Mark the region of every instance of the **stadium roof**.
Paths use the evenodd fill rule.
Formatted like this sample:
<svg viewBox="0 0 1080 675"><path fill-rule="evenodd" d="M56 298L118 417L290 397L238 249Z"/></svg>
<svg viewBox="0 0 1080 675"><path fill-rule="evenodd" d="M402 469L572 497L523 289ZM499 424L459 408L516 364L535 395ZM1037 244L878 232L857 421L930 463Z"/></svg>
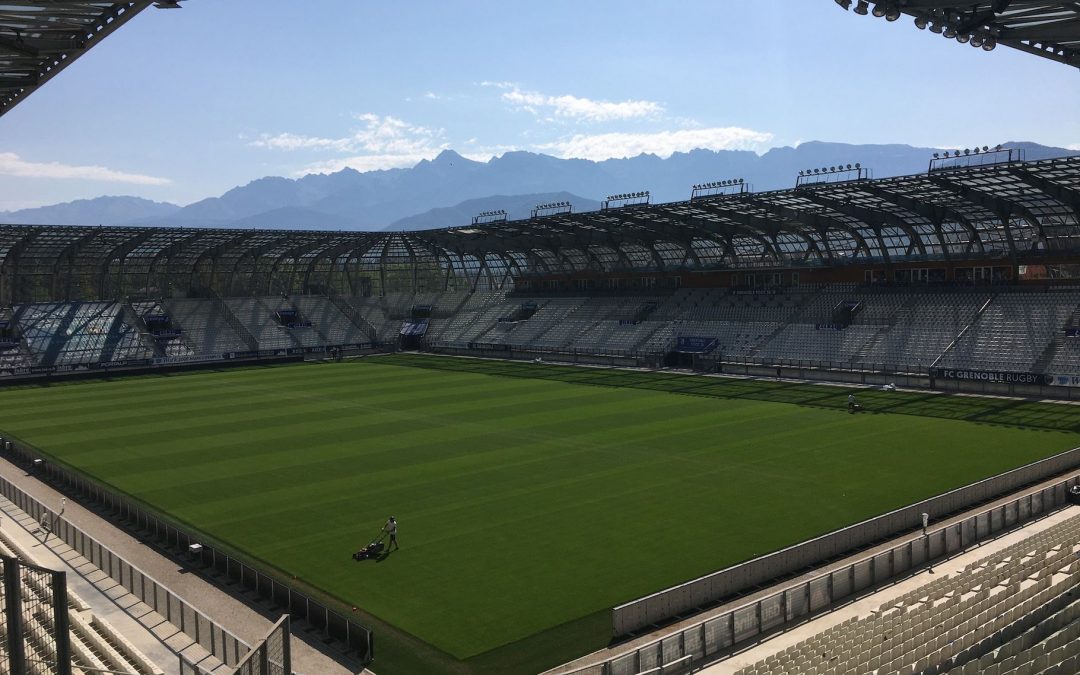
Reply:
<svg viewBox="0 0 1080 675"><path fill-rule="evenodd" d="M957 166L972 158L951 158L928 173L892 178L828 182L844 173L825 173L794 189L755 193L735 184L730 194L699 195L689 201L625 207L417 232L374 232L0 225L0 278L5 302L85 297L86 291L73 292L73 285L93 286L92 296L103 297L136 294L142 289L212 287L222 294L297 292L322 284L355 291L357 277L437 277L455 285L465 280L474 287L501 286L508 276L816 267L922 261L989 260L1008 265L1045 257L1080 256L1080 157L1025 162L1009 161L976 166Z"/></svg>
<svg viewBox="0 0 1080 675"><path fill-rule="evenodd" d="M853 4L856 13L894 21L904 14L914 18L916 26L987 51L1000 44L1079 68L1080 64L1080 1L1009 0L987 0L975 2L958 0L886 0L871 2L864 0L834 0L845 9L851 9Z"/></svg>
<svg viewBox="0 0 1080 675"><path fill-rule="evenodd" d="M0 117L103 39L151 4L164 8L178 7L178 0L139 0L131 2L110 2L90 0L11 0L0 3Z"/></svg>

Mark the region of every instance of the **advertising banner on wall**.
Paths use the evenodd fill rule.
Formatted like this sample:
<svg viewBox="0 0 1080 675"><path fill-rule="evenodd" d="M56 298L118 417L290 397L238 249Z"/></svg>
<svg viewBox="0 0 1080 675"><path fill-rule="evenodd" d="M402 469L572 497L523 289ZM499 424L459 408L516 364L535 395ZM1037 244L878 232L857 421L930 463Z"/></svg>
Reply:
<svg viewBox="0 0 1080 675"><path fill-rule="evenodd" d="M937 368L932 370L932 377L948 380L959 380L992 383L1035 385L1042 385L1051 383L1052 377L1047 375L1032 373L961 369L947 369Z"/></svg>
<svg viewBox="0 0 1080 675"><path fill-rule="evenodd" d="M1057 374L1046 376L1051 380L1047 383L1056 386L1080 387L1080 375L1069 375Z"/></svg>
<svg viewBox="0 0 1080 675"><path fill-rule="evenodd" d="M219 361L223 359L223 355L176 355L178 356L155 357L152 359L153 365L165 365L185 363L194 363L215 361Z"/></svg>
<svg viewBox="0 0 1080 675"><path fill-rule="evenodd" d="M710 352L718 346L718 338L701 337L679 336L677 339L676 351L683 353L693 353L702 354Z"/></svg>

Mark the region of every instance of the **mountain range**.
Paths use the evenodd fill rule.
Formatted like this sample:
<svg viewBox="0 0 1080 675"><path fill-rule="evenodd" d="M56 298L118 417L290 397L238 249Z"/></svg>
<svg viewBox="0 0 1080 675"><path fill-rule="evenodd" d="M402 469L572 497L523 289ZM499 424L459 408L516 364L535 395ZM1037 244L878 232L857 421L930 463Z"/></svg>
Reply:
<svg viewBox="0 0 1080 675"><path fill-rule="evenodd" d="M570 201L577 211L596 209L607 194L650 190L653 203L687 199L691 184L742 177L756 191L792 187L799 170L859 162L876 178L925 172L931 155L942 149L898 145L856 145L813 141L764 152L695 150L662 158L646 153L632 158L601 160L564 159L523 151L510 152L484 162L467 159L449 149L410 168L361 172L348 168L329 174L310 174L299 178L265 177L183 207L134 197L103 197L17 211L0 212L0 222L30 224L146 225L203 227L377 230L421 229L465 225L478 212L505 209L511 218L528 217L530 209L541 202ZM1004 146L1023 149L1027 160L1076 155L1080 152L1015 141Z"/></svg>

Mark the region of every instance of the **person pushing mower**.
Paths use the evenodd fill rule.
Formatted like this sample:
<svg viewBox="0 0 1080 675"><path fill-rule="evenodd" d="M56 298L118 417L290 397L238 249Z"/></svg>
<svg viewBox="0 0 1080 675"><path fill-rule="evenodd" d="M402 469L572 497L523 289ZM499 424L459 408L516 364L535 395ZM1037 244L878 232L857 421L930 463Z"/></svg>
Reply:
<svg viewBox="0 0 1080 675"><path fill-rule="evenodd" d="M389 542L387 546L387 552L391 551L391 547L398 549L400 548L397 538L397 524L394 516L390 516L387 521L382 530L384 534L389 535Z"/></svg>
<svg viewBox="0 0 1080 675"><path fill-rule="evenodd" d="M857 401L854 393L849 393L848 398L848 412L852 414L859 411L863 409L861 405Z"/></svg>

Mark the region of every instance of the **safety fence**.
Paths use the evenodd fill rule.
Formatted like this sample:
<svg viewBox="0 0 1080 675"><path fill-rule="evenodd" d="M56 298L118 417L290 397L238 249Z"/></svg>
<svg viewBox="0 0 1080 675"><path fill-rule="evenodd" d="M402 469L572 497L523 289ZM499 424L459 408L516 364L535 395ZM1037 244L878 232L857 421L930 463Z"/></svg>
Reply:
<svg viewBox="0 0 1080 675"><path fill-rule="evenodd" d="M271 629L265 638L259 642L237 667L235 671L235 675L291 675L290 628L288 615L284 615Z"/></svg>
<svg viewBox="0 0 1080 675"><path fill-rule="evenodd" d="M1033 484L1048 479L1080 466L1080 447L1050 457L803 542L795 545L704 576L615 607L612 611L613 636L618 637L722 601L748 588L754 587L888 539L920 526L922 512L937 520Z"/></svg>
<svg viewBox="0 0 1080 675"><path fill-rule="evenodd" d="M67 601L66 574L62 571L56 571L23 562L12 556L0 555L0 567L2 571L2 584L0 588L0 630L3 638L0 647L0 672L15 675L46 673L58 675L72 675L72 658Z"/></svg>
<svg viewBox="0 0 1080 675"><path fill-rule="evenodd" d="M250 649L249 645L207 617L155 579L137 568L4 478L0 477L0 494L37 521L46 523L49 531L173 625L221 662L231 666L237 664Z"/></svg>
<svg viewBox="0 0 1080 675"><path fill-rule="evenodd" d="M129 498L88 478L79 472L41 458L35 450L10 440L0 439L4 454L65 493L79 497L108 511L111 521L127 528L200 565L208 571L215 572L270 601L287 612L294 620L303 619L325 637L340 641L349 652L365 664L374 658L374 640L372 631L349 617L332 609L324 602L298 589L286 579L284 574L244 560L218 542L212 542L149 511Z"/></svg>
<svg viewBox="0 0 1080 675"><path fill-rule="evenodd" d="M228 675L292 675L291 664L290 638L291 634L288 615L283 615L274 625L263 639L259 641L235 667L228 669ZM220 670L211 671L204 668L199 664L180 654L179 659L180 675L220 675Z"/></svg>
<svg viewBox="0 0 1080 675"><path fill-rule="evenodd" d="M861 593L882 585L899 575L960 552L977 542L1044 514L1066 503L1069 497L1069 488L1080 484L1080 476L1074 476L909 540L882 552L866 556L851 563L809 579L793 583L775 593L747 603L596 663L563 672L559 675L639 675L645 672L677 672L670 669L688 656L697 661L713 658L759 636L828 609Z"/></svg>

